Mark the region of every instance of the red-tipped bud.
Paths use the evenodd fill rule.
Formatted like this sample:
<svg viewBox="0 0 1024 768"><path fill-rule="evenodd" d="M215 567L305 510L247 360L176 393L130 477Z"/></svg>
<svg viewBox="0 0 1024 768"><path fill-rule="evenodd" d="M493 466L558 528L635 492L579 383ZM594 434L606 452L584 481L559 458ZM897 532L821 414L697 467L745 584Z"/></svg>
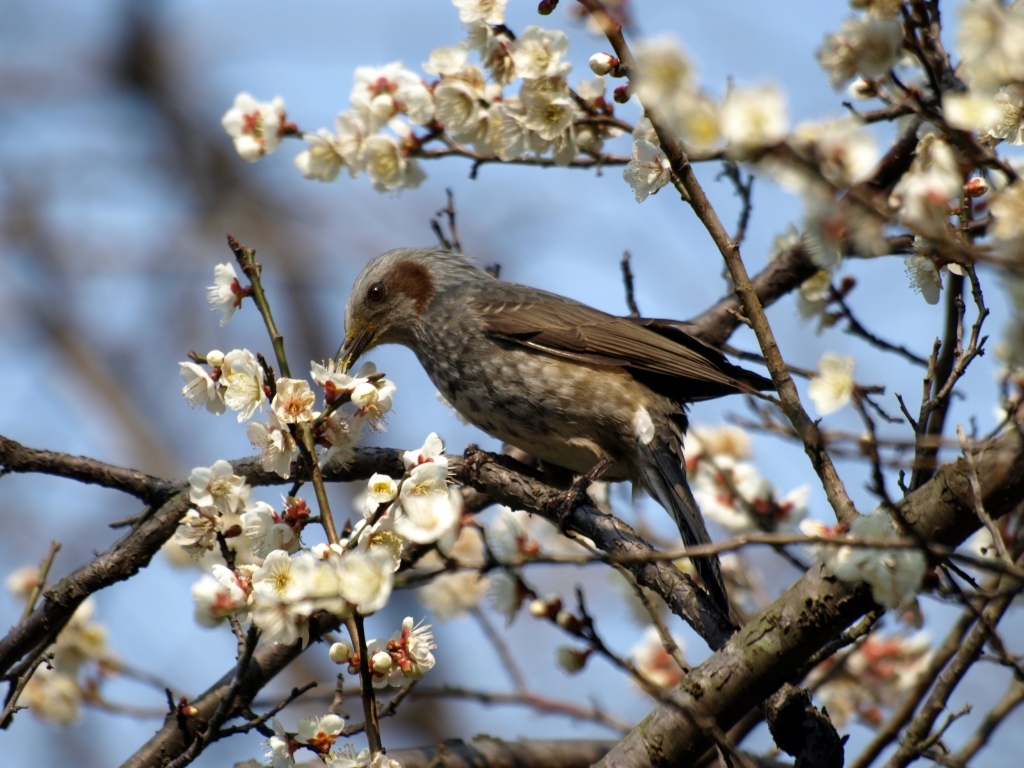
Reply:
<svg viewBox="0 0 1024 768"><path fill-rule="evenodd" d="M628 84L626 84L615 88L613 92L613 98L616 103L624 104L628 102L632 96L632 92Z"/></svg>
<svg viewBox="0 0 1024 768"><path fill-rule="evenodd" d="M537 8L539 15L549 15L557 8L558 0L541 0Z"/></svg>
<svg viewBox="0 0 1024 768"><path fill-rule="evenodd" d="M989 189L989 186L985 179L980 177L972 177L964 186L964 190L967 195L972 198L980 197L987 193Z"/></svg>
<svg viewBox="0 0 1024 768"><path fill-rule="evenodd" d="M619 67L620 63L619 59L612 55L604 52L599 52L590 57L589 66L594 73L601 76L611 74Z"/></svg>

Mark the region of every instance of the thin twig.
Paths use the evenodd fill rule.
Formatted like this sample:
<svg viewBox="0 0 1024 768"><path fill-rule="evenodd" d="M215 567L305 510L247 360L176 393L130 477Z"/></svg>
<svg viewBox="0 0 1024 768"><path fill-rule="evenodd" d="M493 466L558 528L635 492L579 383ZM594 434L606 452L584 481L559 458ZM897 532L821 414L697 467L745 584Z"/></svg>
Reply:
<svg viewBox="0 0 1024 768"><path fill-rule="evenodd" d="M0 716L0 730L7 729L13 720L13 715L17 712L28 707L18 706L17 702L31 678L41 664L46 663L48 668L52 668L49 663L54 657L54 653L48 652L35 658L25 673L12 682L11 686L6 699L4 708Z"/></svg>
<svg viewBox="0 0 1024 768"><path fill-rule="evenodd" d="M44 588L46 580L56 554L61 549L61 544L55 541L51 541L49 550L40 565L36 580L30 592L24 609L21 617L21 621L25 621L35 608L36 603Z"/></svg>
<svg viewBox="0 0 1024 768"><path fill-rule="evenodd" d="M627 306L630 312L629 316L636 318L640 317L640 311L635 300L634 289L634 279L630 264L631 256L630 251L625 251L621 263Z"/></svg>
<svg viewBox="0 0 1024 768"><path fill-rule="evenodd" d="M361 689L361 698L363 703L364 717L364 728L371 755L375 755L380 752L382 748L376 706L376 699L372 676L370 671L367 645L362 616L356 612L346 622L353 646L358 649Z"/></svg>

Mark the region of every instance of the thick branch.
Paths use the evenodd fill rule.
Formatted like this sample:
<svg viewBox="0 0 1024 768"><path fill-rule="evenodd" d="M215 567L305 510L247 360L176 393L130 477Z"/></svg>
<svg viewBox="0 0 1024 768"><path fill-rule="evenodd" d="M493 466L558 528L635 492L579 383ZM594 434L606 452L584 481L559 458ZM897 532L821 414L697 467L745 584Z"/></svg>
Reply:
<svg viewBox="0 0 1024 768"><path fill-rule="evenodd" d="M852 589L825 575L821 567L813 568L768 608L733 637L727 645L693 670L681 686L686 704L714 718L722 729L732 726L754 704L774 693L801 664L825 643L874 606L866 589ZM954 546L979 527L973 506L967 467L961 460L941 468L930 482L898 503L900 512L917 533L927 540ZM623 768L694 763L711 744L708 734L679 713L677 707L659 706L600 763ZM985 508L996 518L1017 507L1024 496L1024 440L1015 429L995 439L974 454L982 482Z"/></svg>
<svg viewBox="0 0 1024 768"><path fill-rule="evenodd" d="M122 468L104 463L95 459L56 452L33 449L0 435L0 476L9 473L38 473L58 476L125 492L148 504L159 503L180 489L180 485L135 470Z"/></svg>

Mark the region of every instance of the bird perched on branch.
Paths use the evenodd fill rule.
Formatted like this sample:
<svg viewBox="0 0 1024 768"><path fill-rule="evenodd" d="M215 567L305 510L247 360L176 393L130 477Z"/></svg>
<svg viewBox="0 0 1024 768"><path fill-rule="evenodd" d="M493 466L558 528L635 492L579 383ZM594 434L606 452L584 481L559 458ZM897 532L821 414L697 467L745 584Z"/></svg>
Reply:
<svg viewBox="0 0 1024 768"><path fill-rule="evenodd" d="M602 473L610 480L630 480L653 496L674 518L685 546L710 542L700 511L687 484L682 445L687 423L685 404L733 393L770 389L770 380L729 363L720 352L686 333L681 322L615 317L554 293L495 279L459 253L433 249L397 249L374 258L357 278L346 308L346 338L339 353L346 371L364 351L381 344L398 343L411 348L439 391L464 418L487 433L545 462L593 478ZM729 606L717 556L694 559L697 572L715 603L728 615Z"/></svg>

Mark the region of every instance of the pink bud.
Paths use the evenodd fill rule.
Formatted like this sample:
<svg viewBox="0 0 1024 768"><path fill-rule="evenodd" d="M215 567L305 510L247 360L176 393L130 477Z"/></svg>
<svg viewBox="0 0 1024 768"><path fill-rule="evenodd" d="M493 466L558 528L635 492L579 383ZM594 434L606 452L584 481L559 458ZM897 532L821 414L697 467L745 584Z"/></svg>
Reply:
<svg viewBox="0 0 1024 768"><path fill-rule="evenodd" d="M550 15L556 8L558 4L558 0L541 0L538 6L538 13L541 15Z"/></svg>
<svg viewBox="0 0 1024 768"><path fill-rule="evenodd" d="M980 177L972 177L964 186L964 190L967 195L972 198L976 198L982 196L988 192L989 186L985 179Z"/></svg>
<svg viewBox="0 0 1024 768"><path fill-rule="evenodd" d="M632 94L629 85L627 84L615 88L613 92L613 98L616 103L624 104L630 100Z"/></svg>
<svg viewBox="0 0 1024 768"><path fill-rule="evenodd" d="M589 66L594 73L601 76L610 74L618 67L620 63L619 59L612 55L604 52L599 52L590 57L589 62Z"/></svg>

